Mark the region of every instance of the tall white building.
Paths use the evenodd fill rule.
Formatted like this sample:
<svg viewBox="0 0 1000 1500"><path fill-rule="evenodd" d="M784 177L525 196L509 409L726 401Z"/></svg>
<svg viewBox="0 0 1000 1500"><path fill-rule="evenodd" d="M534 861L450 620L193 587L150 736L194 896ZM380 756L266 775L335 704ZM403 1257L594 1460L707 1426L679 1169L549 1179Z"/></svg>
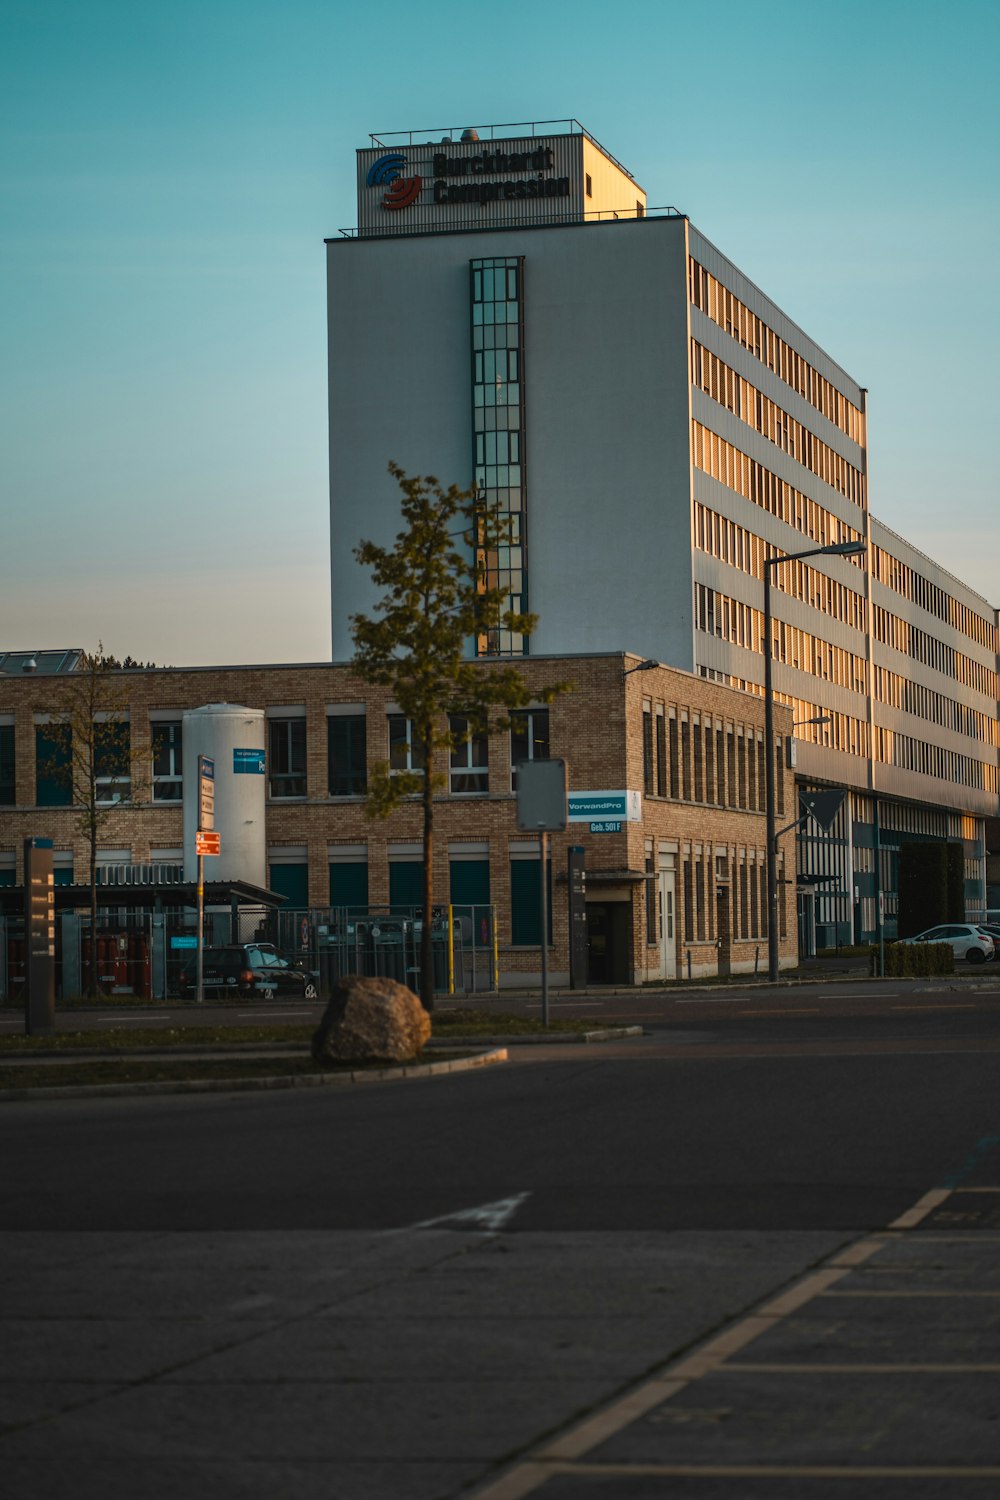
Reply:
<svg viewBox="0 0 1000 1500"><path fill-rule="evenodd" d="M889 936L894 932L895 854L903 837L964 841L969 909L985 904L984 819L998 812L997 611L869 515L866 392L675 209L652 209L632 176L575 123L500 128L448 138L380 137L358 155L358 230L328 242L333 659L351 656L350 617L374 601L351 550L363 536L387 543L398 529L398 492L386 464L477 486L512 519L513 543L496 562L516 601L539 615L533 655L629 650L759 694L763 690L763 561L840 541L866 544L856 558L817 556L773 568L775 691L801 724L796 767L802 786L835 785L850 791L843 812L827 834L810 822L798 845L801 944L844 942L874 933L881 894ZM517 655L523 642L492 640L491 651Z"/></svg>

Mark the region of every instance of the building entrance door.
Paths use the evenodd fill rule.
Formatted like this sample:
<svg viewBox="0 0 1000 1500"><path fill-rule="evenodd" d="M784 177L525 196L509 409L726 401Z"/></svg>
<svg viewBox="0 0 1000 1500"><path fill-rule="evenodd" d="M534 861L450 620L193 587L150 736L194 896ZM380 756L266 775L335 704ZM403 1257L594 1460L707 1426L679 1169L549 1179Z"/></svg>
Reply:
<svg viewBox="0 0 1000 1500"><path fill-rule="evenodd" d="M816 951L815 896L810 892L799 892L797 898L798 926L798 947L800 959L806 957L815 957Z"/></svg>
<svg viewBox="0 0 1000 1500"><path fill-rule="evenodd" d="M667 868L661 865L659 883L661 909L660 914L661 949L661 975L666 980L676 979L677 969L675 930L675 873L673 867Z"/></svg>
<svg viewBox="0 0 1000 1500"><path fill-rule="evenodd" d="M594 903L587 901L588 983L593 985L628 983L629 943L631 902L604 902Z"/></svg>

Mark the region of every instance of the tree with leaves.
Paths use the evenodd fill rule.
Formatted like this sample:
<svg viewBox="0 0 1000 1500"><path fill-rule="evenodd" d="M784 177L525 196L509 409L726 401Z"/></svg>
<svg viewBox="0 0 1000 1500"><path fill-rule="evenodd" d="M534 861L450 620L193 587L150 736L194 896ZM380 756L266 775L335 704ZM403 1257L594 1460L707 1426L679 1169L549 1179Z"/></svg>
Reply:
<svg viewBox="0 0 1000 1500"><path fill-rule="evenodd" d="M369 783L367 814L384 819L408 797L421 797L423 818L423 911L420 964L420 997L425 1010L433 1010L434 988L432 940L434 791L446 787L446 777L435 765L438 752L451 752L472 738L509 727L511 711L525 705L531 695L547 703L570 686L564 682L531 691L516 666L483 663L470 656L470 644L489 643L500 629L528 638L535 626L537 617L508 608L509 591L493 583L498 550L511 544L509 521L484 505L476 489L444 488L434 476L410 477L393 462L388 469L400 486L403 527L390 549L365 540L354 550L358 562L372 571L373 582L384 592L372 616L353 616L354 669L364 681L387 688L409 724L411 753L407 768L379 762Z"/></svg>
<svg viewBox="0 0 1000 1500"><path fill-rule="evenodd" d="M117 661L105 655L100 641L95 652L82 652L75 672L59 679L60 697L51 707L48 724L39 729L38 779L54 799L79 810L75 829L87 840L89 863L91 955L96 956L97 912L97 856L99 835L114 807L135 801L145 780L141 766L131 752L128 691L115 676ZM88 997L97 997L97 963L91 961Z"/></svg>

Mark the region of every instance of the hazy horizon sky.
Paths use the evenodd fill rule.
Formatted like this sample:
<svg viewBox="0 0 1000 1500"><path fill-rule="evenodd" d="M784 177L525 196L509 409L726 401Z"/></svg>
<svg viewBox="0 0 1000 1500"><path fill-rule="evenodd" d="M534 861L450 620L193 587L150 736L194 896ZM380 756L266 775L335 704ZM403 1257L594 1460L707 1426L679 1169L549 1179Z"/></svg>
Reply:
<svg viewBox="0 0 1000 1500"><path fill-rule="evenodd" d="M324 660L330 656L324 239L355 223L355 152L373 132L575 117L636 176L652 207L675 205L868 391L871 512L989 600L1000 604L995 430L998 317L997 69L1000 9L995 3L843 0L835 9L782 0L700 6L669 0L538 4L515 0L485 14L452 2L364 10L331 0L182 0L158 9L118 0L7 0L0 23L3 141L2 415L3 599L0 650L83 646L173 665Z"/></svg>

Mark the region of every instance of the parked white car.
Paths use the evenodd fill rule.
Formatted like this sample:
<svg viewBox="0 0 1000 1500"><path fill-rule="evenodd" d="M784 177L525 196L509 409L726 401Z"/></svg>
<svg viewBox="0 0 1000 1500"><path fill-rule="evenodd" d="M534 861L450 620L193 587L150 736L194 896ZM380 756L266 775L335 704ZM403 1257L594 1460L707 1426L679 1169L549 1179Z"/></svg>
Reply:
<svg viewBox="0 0 1000 1500"><path fill-rule="evenodd" d="M983 963L994 957L994 943L989 934L973 924L944 924L932 928L915 936L900 940L903 944L934 943L950 943L957 959L965 959L972 963Z"/></svg>

